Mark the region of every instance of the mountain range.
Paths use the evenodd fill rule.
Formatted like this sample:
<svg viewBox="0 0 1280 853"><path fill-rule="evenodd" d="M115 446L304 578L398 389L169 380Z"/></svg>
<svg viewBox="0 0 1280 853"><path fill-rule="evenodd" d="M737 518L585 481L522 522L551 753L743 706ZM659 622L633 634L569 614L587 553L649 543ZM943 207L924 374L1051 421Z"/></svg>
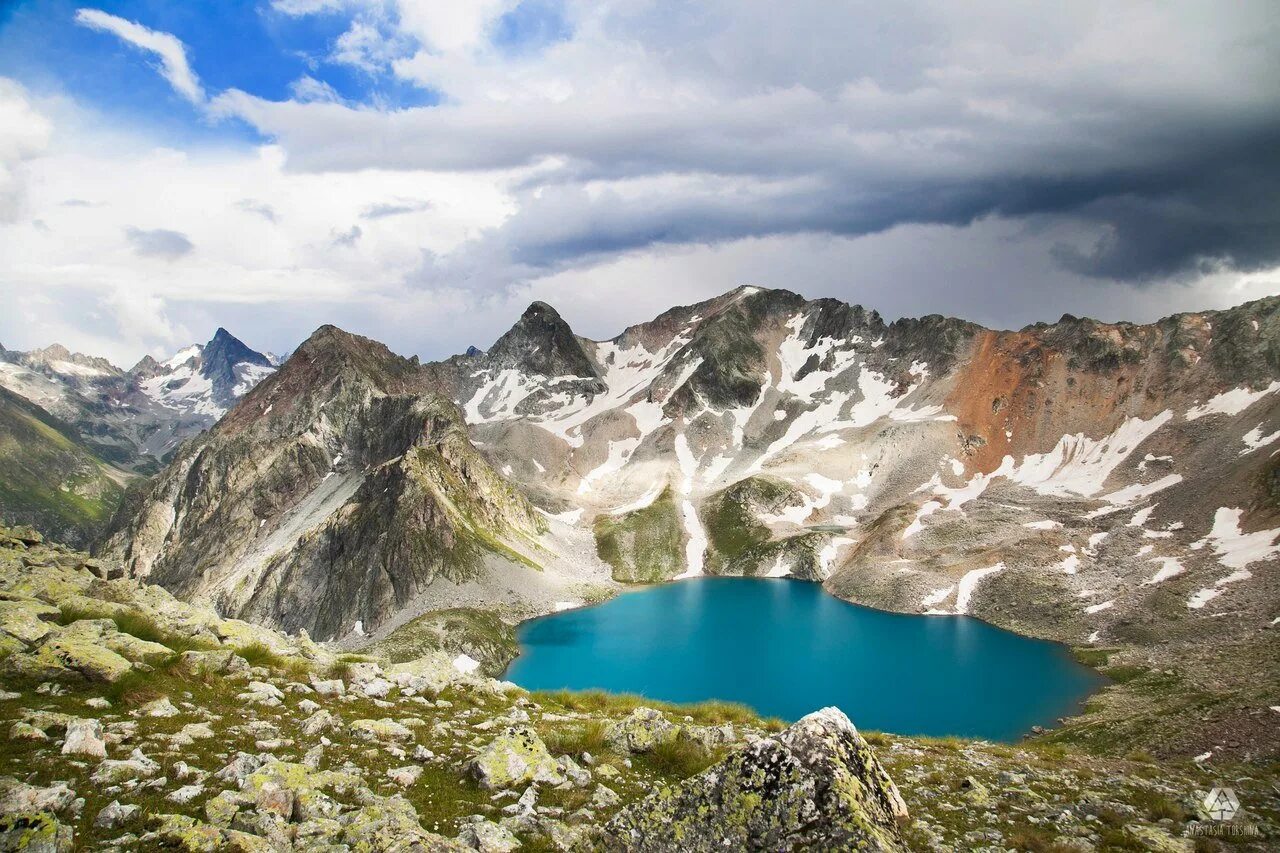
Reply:
<svg viewBox="0 0 1280 853"><path fill-rule="evenodd" d="M98 552L123 561L131 573L227 614L352 645L378 638L423 612L467 606L497 609L508 621L596 600L630 584L709 574L787 577L816 582L846 600L909 613L970 614L1025 634L1064 641L1089 658L1167 675L1133 681L1099 701L1084 737L1125 737L1173 754L1275 751L1262 673L1280 674L1274 642L1280 487L1275 454L1280 448L1280 299L1269 298L1224 311L1181 314L1145 326L1075 318L1003 332L936 315L888 323L872 309L744 286L697 305L676 307L605 342L579 337L551 306L536 302L491 347L426 365L331 326L321 327L274 373L264 356L240 374L205 370L217 340L185 360L135 367L133 382L148 400L194 400L209 419L249 377L262 379L210 428L180 445L157 476L129 493Z"/></svg>
<svg viewBox="0 0 1280 853"><path fill-rule="evenodd" d="M125 486L137 477L156 473L184 440L207 429L263 377L275 370L272 358L252 350L221 327L207 344L187 347L162 364L147 356L127 372L102 358L75 353L58 344L27 352L0 350L0 414L7 426L0 434L0 462L5 474L0 483L0 512L13 523L32 523L73 545L88 545L102 530L119 503Z"/></svg>

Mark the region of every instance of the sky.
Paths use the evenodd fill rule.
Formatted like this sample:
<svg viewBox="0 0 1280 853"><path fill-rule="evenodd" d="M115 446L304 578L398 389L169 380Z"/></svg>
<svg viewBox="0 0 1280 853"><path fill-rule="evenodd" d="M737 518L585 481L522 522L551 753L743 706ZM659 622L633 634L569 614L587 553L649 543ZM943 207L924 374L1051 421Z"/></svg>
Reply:
<svg viewBox="0 0 1280 853"><path fill-rule="evenodd" d="M1071 315L1144 322L1179 311L1221 308L1280 292L1280 25L1273 0L1118 2L764 0L130 0L90 5L59 0L0 0L0 311L0 344L15 350L60 343L128 366L145 354L164 356L224 326L257 350L286 352L328 322L431 360L493 342L534 298L554 304L579 333L601 340L663 311L748 284L861 303L892 319L940 312L1004 329Z"/></svg>

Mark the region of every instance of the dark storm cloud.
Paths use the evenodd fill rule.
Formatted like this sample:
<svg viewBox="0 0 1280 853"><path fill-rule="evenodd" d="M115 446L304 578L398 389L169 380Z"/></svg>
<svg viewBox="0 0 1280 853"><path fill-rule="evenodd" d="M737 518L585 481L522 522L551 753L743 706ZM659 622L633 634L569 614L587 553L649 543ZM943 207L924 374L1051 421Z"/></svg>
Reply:
<svg viewBox="0 0 1280 853"><path fill-rule="evenodd" d="M1280 25L1269 4L1135 4L1123 13L1103 3L1032 11L990 2L961 10L914 2L892 10L874 2L839 7L803 0L781 12L775 3L709 3L696 14L678 4L605 5L598 43L572 43L559 54L566 68L547 67L547 80L570 79L571 97L454 98L439 106L386 112L331 104L272 103L232 91L219 101L219 110L244 117L285 145L292 169L418 168L444 170L532 169L515 178L515 214L466 249L469 258L433 259L433 270L467 270L471 282L562 268L648 247L806 233L861 236L908 224L963 225L984 217L1062 217L1076 222L1089 237L1052 249L1058 264L1080 275L1138 281L1225 266L1246 271L1280 263L1280 53L1268 46ZM367 209L364 218L407 212L391 204Z"/></svg>

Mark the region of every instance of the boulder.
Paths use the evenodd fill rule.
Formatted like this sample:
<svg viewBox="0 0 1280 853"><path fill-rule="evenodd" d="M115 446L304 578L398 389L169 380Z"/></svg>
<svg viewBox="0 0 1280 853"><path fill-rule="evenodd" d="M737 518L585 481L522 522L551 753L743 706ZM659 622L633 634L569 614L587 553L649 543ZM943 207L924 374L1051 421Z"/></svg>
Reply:
<svg viewBox="0 0 1280 853"><path fill-rule="evenodd" d="M103 645L104 634L115 631L114 624L108 620L81 620L64 627L53 627L32 653L10 655L5 662L6 669L37 678L63 679L81 677L96 681L115 682L133 667L128 659Z"/></svg>
<svg viewBox="0 0 1280 853"><path fill-rule="evenodd" d="M71 827L61 824L55 816L47 812L27 812L6 815L0 818L0 850L24 851L28 853L69 853L73 848L74 831Z"/></svg>
<svg viewBox="0 0 1280 853"><path fill-rule="evenodd" d="M485 789L503 789L534 782L556 785L565 782L565 777L538 734L529 725L510 726L467 763L466 770Z"/></svg>
<svg viewBox="0 0 1280 853"><path fill-rule="evenodd" d="M386 772L387 777L393 782L399 786L407 788L413 785L421 775L423 771L422 767L415 765L408 765L391 769Z"/></svg>
<svg viewBox="0 0 1280 853"><path fill-rule="evenodd" d="M98 785L110 785L128 781L149 778L157 774L161 766L147 757L140 750L135 749L128 760L105 760L100 762L91 777L93 782Z"/></svg>
<svg viewBox="0 0 1280 853"><path fill-rule="evenodd" d="M139 709L139 713L145 716L157 718L164 718L176 716L181 713L177 707L172 704L171 700L167 697L162 697L144 705Z"/></svg>
<svg viewBox="0 0 1280 853"><path fill-rule="evenodd" d="M22 599L0 601L0 631L28 645L43 639L53 628L52 622L58 617L60 612L58 608L34 599Z"/></svg>
<svg viewBox="0 0 1280 853"><path fill-rule="evenodd" d="M641 707L635 709L627 717L613 723L606 729L605 736L609 743L620 752L641 753L649 752L660 743L675 738L680 728L671 723L656 709Z"/></svg>
<svg viewBox="0 0 1280 853"><path fill-rule="evenodd" d="M106 747L103 737L103 727L97 719L77 719L67 724L65 738L61 751L62 755L79 755L101 760L106 758Z"/></svg>
<svg viewBox="0 0 1280 853"><path fill-rule="evenodd" d="M479 820L463 825L457 840L468 848L486 853L510 853L521 846L520 842L510 830L503 826L488 820Z"/></svg>
<svg viewBox="0 0 1280 853"><path fill-rule="evenodd" d="M413 740L414 736L412 731L407 727L390 719L371 720L367 719L361 719L353 722L348 729L351 735L356 738L369 741L386 741Z"/></svg>
<svg viewBox="0 0 1280 853"><path fill-rule="evenodd" d="M206 651L193 650L182 653L180 661L183 668L196 675L222 675L227 676L248 675L250 668L249 662L231 650L221 649Z"/></svg>
<svg viewBox="0 0 1280 853"><path fill-rule="evenodd" d="M662 851L724 849L795 850L799 849L905 851L898 828L907 818L906 807L896 787L853 725L839 709L827 708L807 716L778 735L752 742L705 772L672 787L663 787L619 813L604 828L603 848L613 851Z"/></svg>
<svg viewBox="0 0 1280 853"><path fill-rule="evenodd" d="M354 850L381 853L385 851L431 851L435 853L471 853L472 849L423 829L416 811L404 797L394 796L375 800L344 814L339 820L342 826L342 840Z"/></svg>
<svg viewBox="0 0 1280 853"><path fill-rule="evenodd" d="M114 800L107 806L100 810L94 821L94 827L105 829L112 829L132 819L141 808L135 804L122 805L118 800Z"/></svg>

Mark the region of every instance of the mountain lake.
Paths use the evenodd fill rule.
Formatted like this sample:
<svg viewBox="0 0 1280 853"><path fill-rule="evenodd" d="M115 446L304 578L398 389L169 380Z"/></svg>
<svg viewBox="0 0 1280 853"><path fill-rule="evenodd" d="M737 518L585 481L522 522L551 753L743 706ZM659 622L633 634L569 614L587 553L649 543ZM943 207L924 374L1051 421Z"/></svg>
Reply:
<svg viewBox="0 0 1280 853"><path fill-rule="evenodd" d="M529 620L516 629L522 651L504 677L528 689L600 689L673 702L719 699L745 703L763 715L792 721L823 706L837 705L861 728L908 735L977 737L1012 742L1038 725L1052 727L1058 718L1078 711L1086 697L1105 682L1099 674L1075 661L1066 646L1021 636L966 616L896 614L852 604L829 595L817 584L797 580L702 577L627 592L604 603Z"/></svg>

